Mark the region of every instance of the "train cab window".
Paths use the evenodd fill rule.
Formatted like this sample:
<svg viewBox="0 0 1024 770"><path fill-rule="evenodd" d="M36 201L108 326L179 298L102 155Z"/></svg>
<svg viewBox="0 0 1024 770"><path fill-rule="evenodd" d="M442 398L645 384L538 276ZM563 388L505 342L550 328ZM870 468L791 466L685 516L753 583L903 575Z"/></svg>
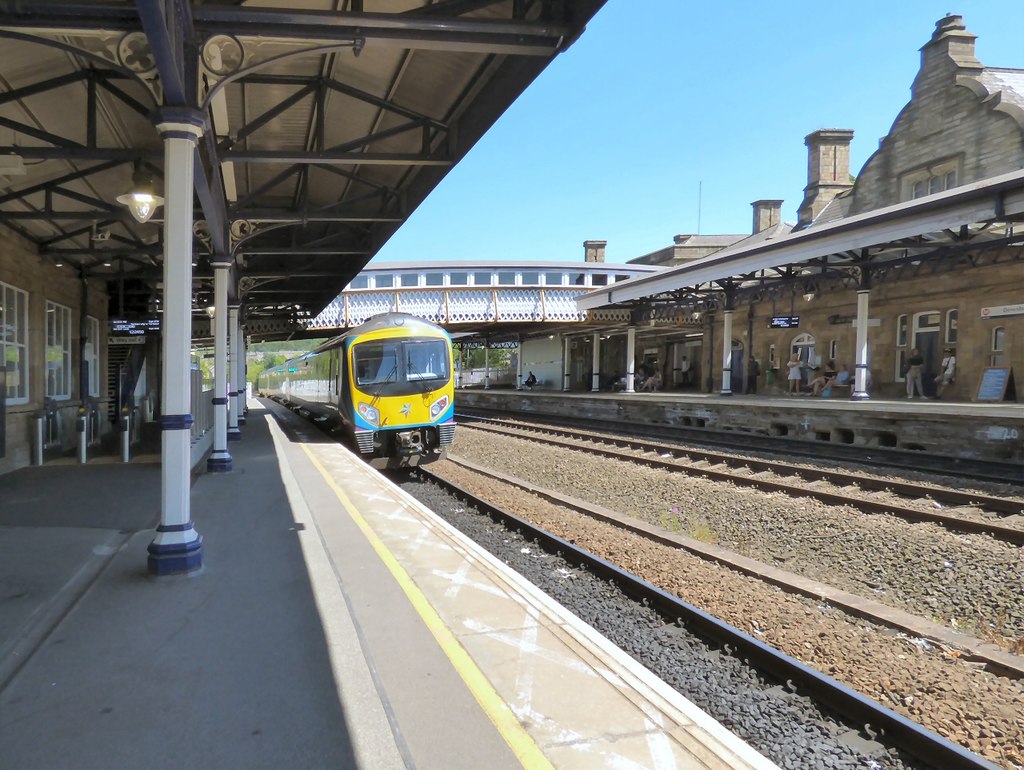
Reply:
<svg viewBox="0 0 1024 770"><path fill-rule="evenodd" d="M511 271L502 271L498 273L498 285L508 286L515 285L515 273Z"/></svg>
<svg viewBox="0 0 1024 770"><path fill-rule="evenodd" d="M425 281L424 285L429 286L442 286L444 277L442 273L427 273L425 276Z"/></svg>
<svg viewBox="0 0 1024 770"><path fill-rule="evenodd" d="M400 283L401 287L415 287L419 285L419 274L407 274L400 274Z"/></svg>
<svg viewBox="0 0 1024 770"><path fill-rule="evenodd" d="M491 272L473 272L473 283L477 286L491 286Z"/></svg>
<svg viewBox="0 0 1024 770"><path fill-rule="evenodd" d="M383 396L409 395L436 387L449 379L449 344L443 339L428 339L406 340L397 339L362 342L354 345L352 354L357 388Z"/></svg>
<svg viewBox="0 0 1024 770"><path fill-rule="evenodd" d="M469 274L466 272L453 272L449 274L449 285L456 286L463 286L468 285Z"/></svg>

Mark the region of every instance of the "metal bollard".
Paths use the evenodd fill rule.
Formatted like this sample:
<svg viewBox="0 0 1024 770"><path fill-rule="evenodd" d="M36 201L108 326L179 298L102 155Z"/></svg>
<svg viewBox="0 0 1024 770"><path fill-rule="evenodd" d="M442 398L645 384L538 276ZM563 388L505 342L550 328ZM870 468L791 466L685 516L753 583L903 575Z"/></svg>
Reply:
<svg viewBox="0 0 1024 770"><path fill-rule="evenodd" d="M88 416L84 409L80 408L76 421L76 429L78 436L78 460L80 464L87 464L87 459L88 438L87 427L87 420Z"/></svg>
<svg viewBox="0 0 1024 770"><path fill-rule="evenodd" d="M124 464L130 462L131 429L131 419L126 409L120 419L121 441L121 460Z"/></svg>
<svg viewBox="0 0 1024 770"><path fill-rule="evenodd" d="M34 417L34 426L35 440L33 450L32 465L39 466L43 465L44 444L45 430L45 415L40 414Z"/></svg>

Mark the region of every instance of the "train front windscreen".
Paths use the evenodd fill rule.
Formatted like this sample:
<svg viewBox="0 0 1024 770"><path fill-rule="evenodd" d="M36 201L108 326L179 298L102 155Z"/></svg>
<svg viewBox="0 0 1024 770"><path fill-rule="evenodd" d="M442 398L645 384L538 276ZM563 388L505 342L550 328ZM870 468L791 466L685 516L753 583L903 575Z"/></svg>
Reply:
<svg viewBox="0 0 1024 770"><path fill-rule="evenodd" d="M388 339L368 341L353 346L352 355L356 386L362 391L379 396L398 396L419 393L442 386L448 381L450 370L449 358L450 346L444 339Z"/></svg>

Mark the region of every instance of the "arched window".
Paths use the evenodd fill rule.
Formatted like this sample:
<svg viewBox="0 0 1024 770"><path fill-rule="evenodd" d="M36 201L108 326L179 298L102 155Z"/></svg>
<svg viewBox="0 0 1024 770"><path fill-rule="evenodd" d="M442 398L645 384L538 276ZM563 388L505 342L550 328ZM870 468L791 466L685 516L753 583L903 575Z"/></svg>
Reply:
<svg viewBox="0 0 1024 770"><path fill-rule="evenodd" d="M1005 327L999 326L992 329L992 339L990 361L991 366L1007 366L1007 358L1005 352Z"/></svg>

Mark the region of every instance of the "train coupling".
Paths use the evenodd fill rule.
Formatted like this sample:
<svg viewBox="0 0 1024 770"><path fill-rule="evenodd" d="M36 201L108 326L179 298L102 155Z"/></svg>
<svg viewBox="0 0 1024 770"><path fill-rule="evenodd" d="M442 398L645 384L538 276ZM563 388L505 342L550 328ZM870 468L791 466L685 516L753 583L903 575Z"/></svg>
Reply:
<svg viewBox="0 0 1024 770"><path fill-rule="evenodd" d="M426 453L425 442L421 431L416 430L397 432L396 439L396 448L399 454L403 456L421 455Z"/></svg>

